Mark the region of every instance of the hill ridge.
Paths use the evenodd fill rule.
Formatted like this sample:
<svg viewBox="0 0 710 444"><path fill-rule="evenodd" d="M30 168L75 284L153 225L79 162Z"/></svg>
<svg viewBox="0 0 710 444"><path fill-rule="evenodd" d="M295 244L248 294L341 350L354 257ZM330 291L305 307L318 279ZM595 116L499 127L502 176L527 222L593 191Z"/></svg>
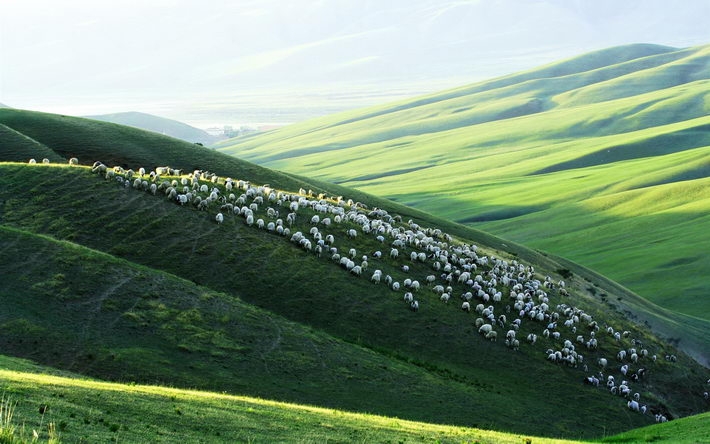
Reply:
<svg viewBox="0 0 710 444"><path fill-rule="evenodd" d="M201 143L205 145L211 144L217 141L217 137L212 136L203 130L179 121L141 112L130 111L128 112L122 112L98 115L83 116L86 118L117 124L129 126L158 133L179 139L191 143Z"/></svg>

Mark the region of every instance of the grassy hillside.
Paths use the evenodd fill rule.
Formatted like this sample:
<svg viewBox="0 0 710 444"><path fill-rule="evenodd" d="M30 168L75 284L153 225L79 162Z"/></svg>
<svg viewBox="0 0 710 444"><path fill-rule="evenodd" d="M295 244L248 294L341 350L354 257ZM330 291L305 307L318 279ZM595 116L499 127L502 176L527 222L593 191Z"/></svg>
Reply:
<svg viewBox="0 0 710 444"><path fill-rule="evenodd" d="M587 389L580 381L584 371L545 363L544 343L512 352L501 343L485 342L471 326L472 318L454 305L441 304L427 289L421 296L422 310L415 314L402 305L401 294L352 276L326 259L303 253L286 241L231 218L219 227L204 213L104 181L79 168L9 165L3 168L3 225L51 235L93 248L81 255L75 246L63 255L62 243L11 229L4 230L5 276L18 276L3 284L3 294L16 296L4 303L13 307L2 320L3 349L44 363L106 378L164 383L255 395L422 420L559 436L599 436L602 422L608 432L645 424L649 420L640 415L618 416L625 404L602 390ZM657 363L652 386L643 392L655 407L681 416L704 408L699 385L708 373L683 356L680 364ZM94 252L99 249L147 267L176 274L224 295L205 294L191 286L184 297L166 277L144 278L148 271L114 269ZM651 350L662 356L673 350L613 310L582 298L579 302L617 328L627 328ZM236 297L308 326L304 329L237 304ZM617 345L609 341L596 352L585 353L591 365L598 356L614 354ZM526 376L540 382L532 387L515 383L524 367ZM599 418L598 424L581 425L576 418L582 413ZM565 414L563 405L576 405L582 392L586 403ZM396 265L385 261L376 265L396 276ZM534 411L538 420L522 423L517 418ZM542 330L533 324L521 327L521 335ZM552 428L541 419L549 415L558 418ZM421 279L428 269L412 265ZM472 422L469 412L485 405ZM37 253L17 261L25 250ZM573 285L569 287L583 289L586 281Z"/></svg>
<svg viewBox="0 0 710 444"><path fill-rule="evenodd" d="M663 442L683 444L686 443L702 443L710 441L710 436L708 433L707 425L710 420L710 412L681 419L676 421L653 425L606 438L601 442L624 443L634 443Z"/></svg>
<svg viewBox="0 0 710 444"><path fill-rule="evenodd" d="M156 386L108 383L37 365L25 360L0 356L0 380L5 391L3 408L13 407L11 422L16 428L15 435L28 440L31 430L37 430L41 441L49 435L44 427L51 424L62 443L119 441L132 442L216 441L231 442L402 442L458 443L463 442L496 443L522 443L527 438L536 443L562 443L581 442L508 434L477 429L414 422L396 418L376 416L240 396L192 391ZM604 442L649 442L702 443L706 436L707 413L663 424L649 426L606 438ZM44 415L38 413L39 406L46 406Z"/></svg>
<svg viewBox="0 0 710 444"><path fill-rule="evenodd" d="M468 442L493 443L524 443L524 436L461 427L412 422L398 418L375 416L233 395L192 391L155 386L115 384L88 379L34 365L26 361L0 356L0 380L5 390L6 405L14 408L13 423L19 428L24 424L26 439L36 429L43 440L47 435L44 425L53 424L62 443L87 442L239 442L262 443L285 442L375 442L455 443ZM566 443L577 442L528 436L534 443ZM40 405L47 406L44 416L37 413Z"/></svg>
<svg viewBox="0 0 710 444"><path fill-rule="evenodd" d="M416 366L334 338L320 331L290 322L278 315L253 306L236 297L235 292L219 293L173 276L70 243L2 227L0 239L3 275L15 277L2 285L3 305L8 309L0 318L0 343L6 352L84 374L120 381L156 382L181 387L191 387L381 413L391 412L403 417L435 419L440 422L466 423L466 413L482 402L482 387L437 377ZM442 403L457 411L431 415L421 404L422 399ZM412 390L403 390L397 382L418 381ZM497 419L485 413L479 416L483 423L491 424ZM512 422L504 420L505 428L514 428ZM339 393L347 386L347 399Z"/></svg>
<svg viewBox="0 0 710 444"><path fill-rule="evenodd" d="M401 282L408 276L422 281L433 272L430 264L390 258L372 259L372 251L390 247L365 234L349 240L344 231L359 227L350 221L332 227L340 253L352 248L371 257L369 272L358 278L324 256L305 251L279 235L245 225L244 219L228 214L221 226L214 222L215 206L204 212L168 201L162 189L156 195L101 178L84 167L62 165L3 164L0 168L0 210L3 304L13 308L2 314L0 334L4 350L47 364L107 379L168 384L244 394L440 423L473 426L547 436L597 437L648 424L653 419L627 410L623 399L580 382L587 373L579 366L575 368L546 362L546 347L560 348L558 341L542 338L533 346L524 342L516 352L502 343L484 340L473 327L474 314L460 311L463 284L452 283L452 301L445 305L428 287L415 294L422 308L414 313L402 302L402 293L368 281L372 270L377 267ZM644 360L651 376L634 387L651 408L677 418L706 410L701 387L710 374L642 324L649 319L690 335L681 318L649 306L637 310L643 300L583 269L468 228L387 201L339 187L271 171L195 146L129 129L125 131L125 143L117 143L115 125L70 118L65 128L60 117L21 112L5 119L62 153L69 146L90 146L99 159L116 158L134 169L164 155L155 165L201 165L224 176L246 179L249 172L274 185L293 190L301 186L351 198L402 216L403 229L410 217L423 226L439 227L462 241L478 243L479 253L534 264L540 280L548 273L558 280L564 274L571 297L551 293L551 307L561 302L581 307L603 324L631 334L618 343L609 336L599 336L599 350L583 350L591 374L599 357L614 357L619 347L631 347L632 338L662 358L656 364ZM302 208L292 230L308 233L313 210ZM540 336L545 325L526 320L518 333L521 339L533 331ZM677 353L678 363L662 359L668 353ZM93 162L87 154L75 151L85 164ZM572 331L562 330L563 338L575 339ZM616 364L608 371L621 378ZM411 267L407 275L401 269L403 263ZM52 135L42 129L54 125ZM165 160L174 154L178 162Z"/></svg>
<svg viewBox="0 0 710 444"><path fill-rule="evenodd" d="M198 128L193 127L184 123L170 119L139 112L124 112L118 113L99 115L86 116L87 118L129 126L154 132L176 138L185 141L193 143L200 143L207 145L217 142L219 139Z"/></svg>
<svg viewBox="0 0 710 444"><path fill-rule="evenodd" d="M398 103L321 118L254 137L221 142L216 149L270 167L350 186L482 229L526 245L574 260L614 279L653 302L705 322L710 321L710 286L703 277L710 272L708 227L710 124L710 46L682 49L645 45L631 45L593 53L526 72ZM667 279L679 273L683 278Z"/></svg>

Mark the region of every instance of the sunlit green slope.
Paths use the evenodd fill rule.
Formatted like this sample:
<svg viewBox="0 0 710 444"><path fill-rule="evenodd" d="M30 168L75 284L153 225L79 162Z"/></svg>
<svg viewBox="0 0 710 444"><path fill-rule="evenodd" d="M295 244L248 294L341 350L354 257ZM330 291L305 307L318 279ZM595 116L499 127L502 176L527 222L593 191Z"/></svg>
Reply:
<svg viewBox="0 0 710 444"><path fill-rule="evenodd" d="M710 284L705 278L710 272L709 202L710 144L710 46L680 49L647 45L633 45L595 52L535 70L390 105L325 117L257 136L221 142L217 149L267 166L347 185L410 205L576 261L617 280L653 302L710 321Z"/></svg>
<svg viewBox="0 0 710 444"><path fill-rule="evenodd" d="M46 442L49 426L53 428L62 443L87 442L142 442L161 443L188 442L248 442L253 443L294 442L383 442L459 443L464 442L495 443L522 443L526 437L536 443L567 443L578 442L519 435L462 427L408 421L400 418L369 415L316 407L278 402L258 398L145 385L107 383L34 365L24 360L0 356L0 384L5 390L0 409L12 409L10 425L15 427L15 436L32 443L32 432L36 431L41 442ZM38 413L40 405L45 407L45 414Z"/></svg>
<svg viewBox="0 0 710 444"><path fill-rule="evenodd" d="M528 439L535 443L567 443L580 442L511 434L461 427L412 422L398 418L353 413L304 405L289 404L256 398L145 385L107 383L36 365L19 359L0 356L0 382L6 391L0 409L12 408L10 425L15 427L15 437L30 441L35 430L41 443L48 437L48 428L53 427L61 442L107 442L113 440L132 442L218 441L223 442L397 442L448 443L474 442L485 443L521 443ZM707 439L708 413L637 429L607 438L603 442L644 442L699 443ZM39 414L39 406L45 406L45 414Z"/></svg>

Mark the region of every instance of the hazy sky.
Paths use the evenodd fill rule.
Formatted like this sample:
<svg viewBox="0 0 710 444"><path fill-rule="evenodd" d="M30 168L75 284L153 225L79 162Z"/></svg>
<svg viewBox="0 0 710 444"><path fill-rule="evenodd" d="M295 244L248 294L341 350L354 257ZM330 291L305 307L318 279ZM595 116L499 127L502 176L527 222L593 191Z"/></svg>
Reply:
<svg viewBox="0 0 710 444"><path fill-rule="evenodd" d="M175 118L203 127L211 123L287 122L319 114L457 86L529 68L596 49L631 43L654 43L678 47L710 44L710 0L400 0L120 0L0 0L0 103L19 108L79 115L137 110Z"/></svg>

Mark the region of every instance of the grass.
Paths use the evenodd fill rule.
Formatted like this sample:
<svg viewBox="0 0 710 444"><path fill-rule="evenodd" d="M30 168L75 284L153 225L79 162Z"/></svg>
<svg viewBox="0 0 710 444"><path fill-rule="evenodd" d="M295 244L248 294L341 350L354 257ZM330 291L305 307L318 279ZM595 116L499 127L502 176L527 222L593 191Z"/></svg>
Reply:
<svg viewBox="0 0 710 444"><path fill-rule="evenodd" d="M2 256L3 276L14 276L1 284L8 313L0 318L0 336L4 350L50 365L112 380L167 384L257 396L424 421L552 436L591 437L614 432L649 423L642 415L618 416L625 407L603 391L584 391L585 404L572 411L562 406L579 404L582 370L554 367L544 361L544 343L512 353L501 344L486 342L472 332L471 317L425 293L418 297L425 306L414 316L389 289L351 276L326 260L304 254L284 240L229 218L219 227L206 214L172 204L161 198L103 181L82 168L9 164L3 166ZM679 368L661 363L654 378L655 406L684 416L703 408L702 400L692 395L707 372L681 353ZM662 356L672 348L627 320L624 312L610 313L601 301L591 302L583 294L587 281L569 279L570 290L580 292L575 301L610 324L630 329L654 352ZM586 357L592 364L598 355L615 353L616 344L609 343ZM359 236L356 246L360 252L378 248L376 241ZM384 261L376 266L396 276L398 264ZM541 382L532 386L519 383L521 367L527 377ZM414 276L428 274L428 269L412 264ZM529 324L520 331L523 336L536 327ZM580 423L580 415L597 419ZM542 419L555 416L554 426Z"/></svg>
<svg viewBox="0 0 710 444"><path fill-rule="evenodd" d="M593 53L531 71L397 103L320 118L253 137L222 142L215 146L218 150L271 167L349 186L488 231L504 238L568 258L611 277L657 305L710 322L709 286L704 277L708 272L707 217L710 192L708 185L709 118L710 46L678 50L650 45L632 45ZM683 279L667 279L668 273L682 273Z"/></svg>
<svg viewBox="0 0 710 444"><path fill-rule="evenodd" d="M21 399L16 405L14 423L33 427L38 421L37 405L47 405L47 415L56 423L63 442L201 442L235 442L264 443L287 442L312 443L330 442L429 443L522 443L526 437L537 443L567 443L572 441L503 433L465 427L430 424L389 417L273 401L259 398L146 385L110 383L68 375L60 376L48 374L52 369L39 368L13 358L1 357L0 380L5 390Z"/></svg>
<svg viewBox="0 0 710 444"><path fill-rule="evenodd" d="M602 442L619 443L635 443L666 442L682 444L689 443L703 443L710 442L710 436L707 425L710 420L710 413L703 414L661 424L657 424L627 432L604 439Z"/></svg>
<svg viewBox="0 0 710 444"><path fill-rule="evenodd" d="M29 442L36 443L44 433L43 421L46 408L39 407L42 413L37 429L32 429L31 438L27 437L23 421L22 426L16 425L15 413L18 403L13 401L9 398L5 398L4 393L0 400L0 443L7 444L21 444ZM55 422L49 422L46 427L47 444L59 444L61 441L57 432Z"/></svg>
<svg viewBox="0 0 710 444"><path fill-rule="evenodd" d="M206 214L170 203L161 195L154 196L99 179L82 166L0 164L0 265L3 277L0 294L8 310L0 314L0 340L4 351L52 366L110 380L148 384L155 383L261 397L423 421L552 437L594 438L650 423L648 416L618 414L626 411L622 400L581 385L582 370L554 366L544 361L544 348L556 345L544 340L513 354L501 343L484 342L473 330L471 316L441 302L429 291L420 293L421 310L414 315L401 303L401 295L349 275L326 259L307 254L280 237L244 225L243 221L230 217L220 226L214 224L214 209ZM645 395L653 407L682 417L705 409L697 393L708 372L642 323L649 319L669 328L674 335L708 336L688 330L680 317L643 303L637 296L575 265L407 207L335 185L272 171L199 147L121 127L127 142L119 143L121 133L109 124L24 112L11 115L15 125L67 156L66 146L95 145L87 152L73 151L85 164L94 162L89 152L101 159L118 158L134 169L160 157L158 164L205 166L221 175L254 180L249 171L268 183L321 190L330 195L343 195L429 226L439 227L461 240L477 243L488 254L533 263L541 277L565 268L573 273L568 282L574 303L615 328L628 329L656 354L678 353L679 363L659 362ZM341 252L353 247L365 254L384 247L365 235L349 242L341 231L335 232ZM616 344L602 341L600 351L585 353L587 362L615 354ZM386 259L373 264L402 281L401 263ZM411 276L421 279L432 271L424 264L412 264ZM310 214L305 210L294 229L307 231ZM536 324L524 325L521 336L538 329Z"/></svg>
<svg viewBox="0 0 710 444"><path fill-rule="evenodd" d="M12 406L12 415L8 421L15 430L12 436L18 436L19 430L43 429L42 424L50 420L56 430L50 439L49 431L37 434L48 442L174 442L178 440L189 442L288 442L311 443L321 442L442 443L524 443L526 439L533 443L569 443L582 441L559 440L528 435L510 434L465 427L424 423L395 418L274 401L266 399L148 385L108 383L40 366L24 360L0 356L0 382L5 393L17 398L16 403L4 398L2 406ZM657 424L606 438L601 442L703 442L707 435L705 425L708 413L663 424ZM38 442L31 439L20 439L13 442ZM43 415L38 412L38 406L46 407Z"/></svg>

